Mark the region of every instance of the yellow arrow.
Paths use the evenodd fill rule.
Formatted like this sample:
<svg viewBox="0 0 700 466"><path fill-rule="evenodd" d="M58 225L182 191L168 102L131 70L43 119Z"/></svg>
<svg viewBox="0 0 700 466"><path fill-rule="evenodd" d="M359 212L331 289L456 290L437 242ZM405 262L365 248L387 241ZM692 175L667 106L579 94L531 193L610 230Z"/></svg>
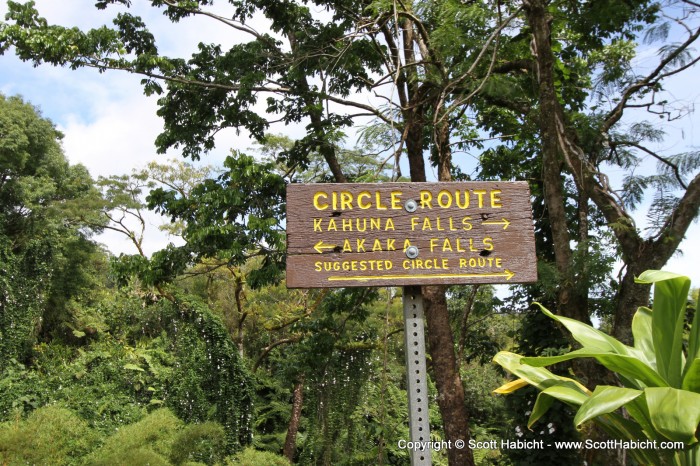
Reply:
<svg viewBox="0 0 700 466"><path fill-rule="evenodd" d="M486 221L482 222L482 224L487 225L503 225L503 230L507 229L511 222L504 218L502 218L501 221Z"/></svg>
<svg viewBox="0 0 700 466"><path fill-rule="evenodd" d="M386 275L350 276L331 276L327 277L327 281L367 281L389 279L410 279L441 278L480 278L503 277L509 280L517 274L507 269L501 273L483 274L475 273L453 274L428 274L416 275L400 274L394 275L390 274Z"/></svg>
<svg viewBox="0 0 700 466"><path fill-rule="evenodd" d="M329 249L333 249L337 246L336 245L328 244L324 243L321 239L314 247L314 249L319 253L323 253L324 250Z"/></svg>

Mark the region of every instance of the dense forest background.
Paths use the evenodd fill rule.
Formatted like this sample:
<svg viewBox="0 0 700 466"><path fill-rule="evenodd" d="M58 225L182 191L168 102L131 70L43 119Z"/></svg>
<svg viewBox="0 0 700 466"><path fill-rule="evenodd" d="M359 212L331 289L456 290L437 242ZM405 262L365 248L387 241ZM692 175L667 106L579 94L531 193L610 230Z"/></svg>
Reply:
<svg viewBox="0 0 700 466"><path fill-rule="evenodd" d="M174 23L198 16L221 22L249 38L227 48L205 43L189 58L162 56L143 19L129 14L129 0L97 1L96 8L118 11L113 26L87 30L48 24L32 3L9 2L6 22L0 23L0 51L39 63L141 74L146 95L157 95L164 130L155 143L159 151L176 148L186 158L94 180L83 166L68 163L57 127L21 96L0 96L0 461L19 464L406 464L410 455L397 441L408 439L400 289L287 290L283 285L285 188L289 182L426 181L432 168L438 180L527 180L531 185L540 282L497 293L491 286L426 287L432 432L437 440L569 439L600 435L594 430L575 431L569 408L558 404L531 430L525 426L537 392L525 390L504 398L491 392L509 379L490 359L501 349L533 355L559 355L576 346L553 322L529 306L535 299L562 315L597 325L629 344L635 308L649 303L649 287L633 281L644 269L660 269L678 249L700 206L700 156L694 148L660 152L666 122L690 115L694 102L673 101L663 92L667 80L695 69L699 5L691 1L509 2L231 2L225 16L208 1L151 1ZM617 461L615 452L466 449L434 452L433 464L602 464ZM215 147L217 133L228 129L248 132L257 144L248 150L232 149L222 166L193 164ZM179 240L150 255L143 248L149 209L171 220L162 229ZM592 388L610 375L582 362L557 365L558 373L573 374ZM96 238L107 230L125 236L134 246L131 254L112 255ZM640 43L659 46L649 67L634 67ZM476 170L466 174L453 156L461 150L479 154ZM272 131L273 123L304 124L304 135L292 138ZM358 117L372 118L351 144L346 136ZM632 211L646 207L647 229L638 228ZM254 18L267 20L267 33L250 26ZM687 308L691 320L698 291Z"/></svg>

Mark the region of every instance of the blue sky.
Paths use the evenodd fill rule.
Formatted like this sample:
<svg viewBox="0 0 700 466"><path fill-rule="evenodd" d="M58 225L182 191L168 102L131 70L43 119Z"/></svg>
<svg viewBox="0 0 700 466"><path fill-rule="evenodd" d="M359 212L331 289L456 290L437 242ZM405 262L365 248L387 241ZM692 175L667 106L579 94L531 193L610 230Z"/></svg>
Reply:
<svg viewBox="0 0 700 466"><path fill-rule="evenodd" d="M153 142L163 126L156 114L156 97L144 97L138 76L117 72L100 73L92 69L72 70L47 66L34 67L17 59L10 52L0 58L0 92L9 95L20 95L41 109L44 116L50 118L65 135L64 149L71 162L85 164L94 177L128 173L133 169L140 169L153 160L163 161L181 156L178 152L157 155ZM132 12L142 15L156 37L161 51L168 55L189 56L199 41L229 44L237 39L230 29L204 18L184 21L175 25L141 1L135 0ZM92 7L93 2L73 0L37 0L37 8L49 21L68 26L94 27L110 23L115 7L101 12ZM700 286L700 269L694 265L700 263L700 226L695 222L681 247L685 254L675 256L665 269L692 276L694 286ZM686 148L698 148L700 133L694 129L697 117L693 114L681 121L664 124L670 136L658 149L662 152L670 153ZM670 99L698 101L700 97L700 70L696 67L668 86ZM245 135L231 131L221 133L217 141L217 147L203 163L218 165L232 148L245 150L253 145ZM146 249L151 252L161 248L171 240L155 229L162 220L153 215L150 219L152 226L146 237ZM101 238L114 253L134 252L128 241L112 234ZM656 48L648 48L641 53L637 64L641 66L653 63ZM299 129L279 127L279 132L294 134ZM642 210L638 219L639 226L645 224ZM0 15L4 15L7 7L1 2ZM645 169L653 172L655 165L649 164ZM461 154L465 160L472 158ZM621 171L611 176L621 176Z"/></svg>

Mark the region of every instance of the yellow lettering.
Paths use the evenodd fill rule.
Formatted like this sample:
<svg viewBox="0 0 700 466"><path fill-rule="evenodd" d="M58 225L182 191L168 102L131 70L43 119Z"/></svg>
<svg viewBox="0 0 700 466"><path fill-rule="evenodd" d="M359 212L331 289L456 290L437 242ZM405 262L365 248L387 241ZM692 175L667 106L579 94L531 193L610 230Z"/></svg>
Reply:
<svg viewBox="0 0 700 466"><path fill-rule="evenodd" d="M474 240L473 238L469 238L469 250L472 252L478 252L479 250L478 248L474 248L473 242Z"/></svg>
<svg viewBox="0 0 700 466"><path fill-rule="evenodd" d="M471 220L471 216L467 216L462 219L462 229L466 231L468 231L472 229L473 227L469 220Z"/></svg>
<svg viewBox="0 0 700 466"><path fill-rule="evenodd" d="M368 191L364 191L360 193L359 193L357 197L357 203L359 208L365 210L371 208L371 201L367 203L363 203L363 198L370 198L371 200L371 195Z"/></svg>
<svg viewBox="0 0 700 466"><path fill-rule="evenodd" d="M318 218L320 219L314 219L314 232L322 232L322 219Z"/></svg>
<svg viewBox="0 0 700 466"><path fill-rule="evenodd" d="M461 247L460 239L458 238L456 241L456 246L457 252L466 252L466 250L462 248Z"/></svg>
<svg viewBox="0 0 700 466"><path fill-rule="evenodd" d="M439 231L444 231L444 228L441 228L440 217L437 217L436 220L436 229Z"/></svg>
<svg viewBox="0 0 700 466"><path fill-rule="evenodd" d="M431 227L430 219L426 217L423 222L422 231L428 230L432 230L432 225Z"/></svg>
<svg viewBox="0 0 700 466"><path fill-rule="evenodd" d="M493 240L492 238L488 237L487 237L482 240L483 246L484 244L484 249L488 251L492 251L494 249Z"/></svg>
<svg viewBox="0 0 700 466"><path fill-rule="evenodd" d="M450 242L449 239L446 238L443 243L442 250L444 252L448 251L452 252L453 250Z"/></svg>
<svg viewBox="0 0 700 466"><path fill-rule="evenodd" d="M357 239L356 242L357 245L356 252L366 252L364 247L365 239Z"/></svg>
<svg viewBox="0 0 700 466"><path fill-rule="evenodd" d="M467 266L467 260L464 258L460 258L459 261L459 267L462 268L466 268Z"/></svg>
<svg viewBox="0 0 700 466"><path fill-rule="evenodd" d="M496 189L495 189L490 192L491 207L494 208L502 208L502 202L499 196L499 194L503 191Z"/></svg>
<svg viewBox="0 0 700 466"><path fill-rule="evenodd" d="M430 251L433 252L434 252L434 249L437 245L438 239L436 238L431 238L430 241Z"/></svg>
<svg viewBox="0 0 700 466"><path fill-rule="evenodd" d="M444 258L442 260L442 269L447 269L448 267L448 259Z"/></svg>
<svg viewBox="0 0 700 466"><path fill-rule="evenodd" d="M347 238L344 242L343 248L343 252L352 252L352 249L350 241Z"/></svg>
<svg viewBox="0 0 700 466"><path fill-rule="evenodd" d="M333 191L335 192L332 192L332 206L333 210L338 210L338 199L337 192Z"/></svg>
<svg viewBox="0 0 700 466"><path fill-rule="evenodd" d="M385 231L386 231L390 230L395 231L395 228L393 220L390 218L386 220L385 227Z"/></svg>
<svg viewBox="0 0 700 466"><path fill-rule="evenodd" d="M315 270L315 271L319 272L322 271L322 266L321 262L315 262L314 266Z"/></svg>
<svg viewBox="0 0 700 466"><path fill-rule="evenodd" d="M387 210L387 206L381 204L381 195L379 191L377 191L376 193L375 191L376 205L377 210Z"/></svg>
<svg viewBox="0 0 700 466"><path fill-rule="evenodd" d="M352 225L352 219L343 219L341 220L342 224L342 230L345 231L351 231L353 230Z"/></svg>
<svg viewBox="0 0 700 466"><path fill-rule="evenodd" d="M375 239L374 242L372 249L373 252L377 252L377 251L381 252L382 251L382 247L381 243L379 239Z"/></svg>
<svg viewBox="0 0 700 466"><path fill-rule="evenodd" d="M395 239L387 239L387 251L394 251L396 250L395 245Z"/></svg>
<svg viewBox="0 0 700 466"><path fill-rule="evenodd" d="M453 218L451 216L449 219L449 227L450 231L457 231L457 228L454 228L453 222Z"/></svg>
<svg viewBox="0 0 700 466"><path fill-rule="evenodd" d="M468 208L470 204L469 195L468 191L463 191L464 197L464 201L462 204L460 201L460 193L459 191L455 191L455 198L457 206L461 209L465 209Z"/></svg>
<svg viewBox="0 0 700 466"><path fill-rule="evenodd" d="M337 231L336 219L330 219L328 225L328 231L334 230L332 231Z"/></svg>
<svg viewBox="0 0 700 466"><path fill-rule="evenodd" d="M421 208L426 208L432 209L432 193L428 191L424 190L420 191L420 198Z"/></svg>
<svg viewBox="0 0 700 466"><path fill-rule="evenodd" d="M452 197L449 191L445 190L443 190L438 193L437 200L439 206L443 208L449 208L452 204Z"/></svg>
<svg viewBox="0 0 700 466"><path fill-rule="evenodd" d="M373 230L377 229L378 231L381 227L381 219L379 218L371 218L370 221L370 229Z"/></svg>
<svg viewBox="0 0 700 466"><path fill-rule="evenodd" d="M415 231L415 229L419 220L419 218L417 217L411 217L411 231Z"/></svg>
<svg viewBox="0 0 700 466"><path fill-rule="evenodd" d="M324 192L316 192L313 198L313 203L314 207L318 210L324 210L328 208L328 204L326 203L321 203L320 200L322 197L326 199L328 198L327 194Z"/></svg>
<svg viewBox="0 0 700 466"><path fill-rule="evenodd" d="M403 193L400 191L392 191L391 194L391 205L393 210L402 209L401 205L400 204L400 197Z"/></svg>
<svg viewBox="0 0 700 466"><path fill-rule="evenodd" d="M356 227L357 231L363 232L366 231L367 227L367 219L365 218L361 218L363 219L358 218L357 220L356 218ZM362 220L362 226L361 228L360 223Z"/></svg>
<svg viewBox="0 0 700 466"><path fill-rule="evenodd" d="M501 258L496 258L495 263L496 267L501 268L502 266L502 262Z"/></svg>
<svg viewBox="0 0 700 466"><path fill-rule="evenodd" d="M481 208L482 208L484 204L483 201L483 197L486 193L488 191L484 190L473 190L473 192L478 198L478 207Z"/></svg>
<svg viewBox="0 0 700 466"><path fill-rule="evenodd" d="M341 210L351 210L353 209L352 204L353 197L351 193L347 192L343 191L345 192L341 192L340 198Z"/></svg>
<svg viewBox="0 0 700 466"><path fill-rule="evenodd" d="M404 240L403 248L403 252L405 253L407 249L411 246L410 242L407 238L406 240Z"/></svg>

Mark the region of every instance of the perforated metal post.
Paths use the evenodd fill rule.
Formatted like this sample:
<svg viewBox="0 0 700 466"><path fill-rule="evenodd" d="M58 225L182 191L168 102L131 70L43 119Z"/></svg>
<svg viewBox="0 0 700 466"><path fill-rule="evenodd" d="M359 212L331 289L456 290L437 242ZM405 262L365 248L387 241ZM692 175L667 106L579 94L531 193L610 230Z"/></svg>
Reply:
<svg viewBox="0 0 700 466"><path fill-rule="evenodd" d="M403 300L405 335L405 344L407 379L410 440L414 445L420 442L430 442L426 362L423 297L421 293L421 288L417 286L405 286L403 290ZM427 448L423 450L411 450L411 466L431 465L431 450Z"/></svg>

